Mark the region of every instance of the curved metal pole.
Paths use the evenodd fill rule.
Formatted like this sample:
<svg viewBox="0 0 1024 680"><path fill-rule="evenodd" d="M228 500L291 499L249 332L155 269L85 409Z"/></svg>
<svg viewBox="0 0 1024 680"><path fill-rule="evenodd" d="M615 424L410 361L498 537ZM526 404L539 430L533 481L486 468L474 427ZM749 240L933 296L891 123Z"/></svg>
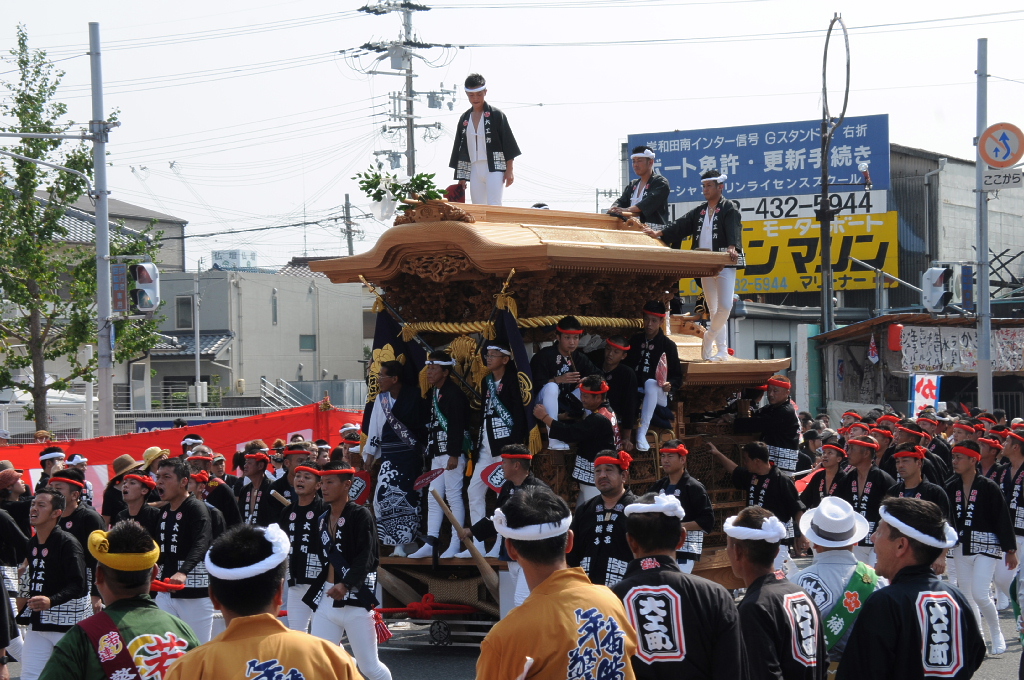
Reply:
<svg viewBox="0 0 1024 680"><path fill-rule="evenodd" d="M95 197L92 185L88 176L81 172L64 166L50 163L4 150L0 150L0 155L10 156L17 159L52 168L70 173L80 177L86 182L89 196Z"/></svg>

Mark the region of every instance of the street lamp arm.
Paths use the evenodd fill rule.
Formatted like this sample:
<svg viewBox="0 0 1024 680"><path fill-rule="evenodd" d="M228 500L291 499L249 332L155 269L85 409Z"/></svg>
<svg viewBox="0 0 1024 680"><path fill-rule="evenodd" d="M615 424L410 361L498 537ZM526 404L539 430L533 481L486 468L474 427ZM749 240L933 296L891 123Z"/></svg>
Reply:
<svg viewBox="0 0 1024 680"><path fill-rule="evenodd" d="M89 177L80 171L69 168L65 166L50 163L4 150L0 150L0 154L36 164L67 172L80 177L86 182L88 193L91 197L95 197L95 191L94 191Z"/></svg>

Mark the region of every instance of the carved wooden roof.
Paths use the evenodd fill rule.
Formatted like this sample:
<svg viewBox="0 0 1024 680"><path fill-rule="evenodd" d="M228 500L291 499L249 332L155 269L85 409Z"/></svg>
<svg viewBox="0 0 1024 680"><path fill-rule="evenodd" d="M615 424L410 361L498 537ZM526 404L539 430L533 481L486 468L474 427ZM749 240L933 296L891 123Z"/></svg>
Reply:
<svg viewBox="0 0 1024 680"><path fill-rule="evenodd" d="M411 274L437 282L452 280L470 280L493 275L506 276L513 266L520 273L552 271L599 272L691 278L716 275L729 261L728 254L674 250L640 232L626 229L619 219L605 215L542 210L468 205L463 209L478 219L475 223L450 221L402 224L388 229L369 252L357 256L310 262L310 269L324 273L335 283L357 282L360 274L374 282L385 282L402 273Z"/></svg>

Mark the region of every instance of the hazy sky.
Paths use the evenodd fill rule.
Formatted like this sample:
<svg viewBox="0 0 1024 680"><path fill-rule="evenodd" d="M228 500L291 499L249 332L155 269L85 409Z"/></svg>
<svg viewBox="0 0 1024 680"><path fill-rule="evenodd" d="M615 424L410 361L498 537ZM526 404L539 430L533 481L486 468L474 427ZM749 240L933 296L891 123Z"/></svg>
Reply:
<svg viewBox="0 0 1024 680"><path fill-rule="evenodd" d="M852 73L849 115L890 114L891 142L973 159L977 38L990 39L989 120L1024 124L1024 66L1018 50L1024 17L1020 2L997 0L979 6L943 0L879 1L721 0L713 3L664 0L567 0L552 2L493 0L445 0L412 18L420 42L471 45L462 49L422 49L415 66L419 92L462 83L468 72L483 72L489 83L488 101L506 112L524 154L515 164L516 183L504 193L506 205L527 206L539 200L561 209L594 211L596 189L621 189L617 150L628 134L821 118L821 65L825 30L834 11L841 12L850 30ZM350 61L339 51L400 36L400 13L377 16L355 11L364 3L298 0L276 3L184 0L150 3L104 0L88 4L59 0L49 3L18 3L0 37L4 53L14 44L16 22L26 24L32 47L45 48L67 73L59 93L75 121L89 120L88 21L100 21L107 109L119 108L122 125L111 134L111 196L189 220L188 234L221 234L215 238L189 238L186 249L190 268L216 248L243 247L257 250L260 266L279 266L295 255L338 255L344 249L340 222L231 234L222 232L338 217L347 191L360 214L370 207L350 177L370 164L376 151L401 148L381 134L392 93L405 83L402 78L358 72L373 60ZM453 111L417 106L423 122L444 125L436 142L417 137L417 171L437 173L439 186L451 184L452 129L468 103L459 91ZM843 51L840 38L829 53L833 111L841 107ZM365 233L356 250L367 250L386 227L372 220L359 220ZM5 63L2 78L14 77Z"/></svg>

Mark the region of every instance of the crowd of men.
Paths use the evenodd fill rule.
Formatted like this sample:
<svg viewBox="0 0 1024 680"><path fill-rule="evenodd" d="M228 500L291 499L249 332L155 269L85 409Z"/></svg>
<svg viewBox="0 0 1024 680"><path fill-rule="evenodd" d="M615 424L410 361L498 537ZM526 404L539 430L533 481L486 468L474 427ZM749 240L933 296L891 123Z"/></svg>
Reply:
<svg viewBox="0 0 1024 680"><path fill-rule="evenodd" d="M0 462L0 559L12 605L0 623L0 643L22 666L22 678L102 678L132 667L143 677L211 677L235 664L251 677L280 664L279 677L318 677L328 667L340 677L391 678L378 654L377 571L382 545L415 556L460 557L462 545L504 559L515 582L514 608L485 637L477 669L480 678L825 678L830 669L841 677L970 677L985 657L984 620L992 655L1006 651L996 609L1008 603L1024 528L1024 422L1006 423L1003 412L957 417L925 410L912 420L895 414L846 412L838 431L795 410L785 376L775 376L752 396L767 398L753 413L709 414L758 437L743 446L739 464L708 444L709 453L745 497L745 508L724 523L729 561L744 590L734 593L691 573L716 522L706 487L686 471L690 450L682 441L651 438L678 370L678 357L661 341L664 305L646 304L647 329L631 338L610 338L593 354L581 352L582 325L572 316L558 322L556 343L532 357L535 393L523 396L510 349L497 341L486 344L482 418L476 431L468 401L453 377L454 360L442 351L428 355L428 395L402 382L402 364L384 362L364 446L355 425L342 428L342 445L332 449L326 441L251 442L229 462L194 434L183 435L180 453L158 448L116 459L98 511L88 502L85 475L55 444L40 451L42 478L31 495L13 466ZM552 441L576 444L571 470L578 502L574 511L534 473L525 408L531 400ZM631 491L629 469L640 446L657 445L664 476L642 494ZM425 471L464 529L442 538L439 503L409 485ZM810 549L815 561L801 572L792 559ZM216 610L228 629L215 635ZM339 646L346 636L355 662Z"/></svg>

